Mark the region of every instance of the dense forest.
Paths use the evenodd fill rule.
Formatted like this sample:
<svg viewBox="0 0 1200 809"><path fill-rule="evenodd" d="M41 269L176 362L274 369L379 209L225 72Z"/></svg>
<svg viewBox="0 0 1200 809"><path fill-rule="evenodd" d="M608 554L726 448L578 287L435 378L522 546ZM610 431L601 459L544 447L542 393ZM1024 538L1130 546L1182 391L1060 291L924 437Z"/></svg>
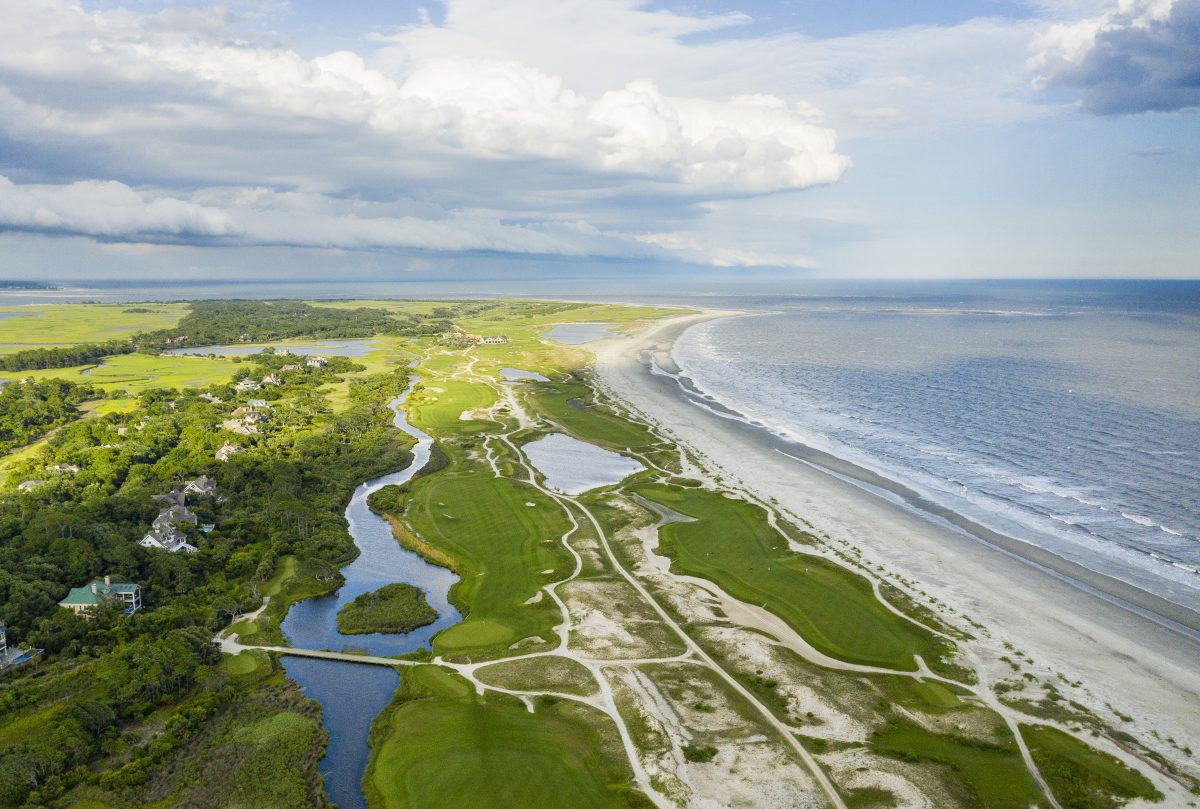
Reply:
<svg viewBox="0 0 1200 809"><path fill-rule="evenodd" d="M299 803L323 802L319 785L303 779L323 732L294 688L268 671L258 680L238 681L223 674L212 634L235 614L259 605L259 586L273 575L280 557L292 554L325 569L330 587L337 579L337 567L356 553L341 512L355 484L409 463L406 438L393 427L387 404L407 383L404 373L378 374L349 380L349 403L335 413L316 389L363 367L339 358L326 367L295 374L270 392L276 407L258 435L233 437L245 450L219 464L213 451L230 438L215 427L242 403L230 384L199 391L148 390L135 410L69 423L51 437L43 454L19 464L10 480L44 476L46 482L28 492L0 492L0 615L12 637L45 650L44 663L0 680L0 716L37 719L14 735L0 722L0 805L43 805L83 782L136 800L137 789L180 790L178 783L156 784L175 770L153 766L184 746L204 740L220 748L221 727L234 728L230 710L271 722L284 715L299 730L279 736L279 754L297 762ZM152 499L201 474L215 479L218 497L197 499L189 505L213 530L188 536L201 550L193 555L143 549L136 543L161 506ZM70 588L105 575L141 584L145 609L128 617L113 608L86 620L55 606ZM12 386L0 395L0 403L12 401L8 413L64 412L89 391L56 381ZM159 717L172 732L137 740L130 731L151 716ZM287 360L266 353L246 364L258 376ZM48 475L45 470L60 463L78 467L77 473ZM41 418L41 430L63 417Z"/></svg>
<svg viewBox="0 0 1200 809"><path fill-rule="evenodd" d="M317 339L364 338L378 334L399 335L431 334L451 328L448 320L438 314L425 317L417 315L396 316L380 309L362 307L350 309L315 306L295 301L264 301L215 300L192 302L190 311L175 328L139 335L138 340L142 350L157 350L172 345L171 341L186 337L187 344L199 346L241 342L261 342L300 337Z"/></svg>
<svg viewBox="0 0 1200 809"><path fill-rule="evenodd" d="M137 348L136 344L129 340L116 340L102 343L90 343L67 346L30 349L0 356L0 371L17 371L72 367L94 363L106 356L133 353Z"/></svg>
<svg viewBox="0 0 1200 809"><path fill-rule="evenodd" d="M48 431L61 426L79 417L79 404L97 395L92 388L61 380L48 380L37 382L32 381L4 384L0 389L0 453L31 442L39 438Z"/></svg>

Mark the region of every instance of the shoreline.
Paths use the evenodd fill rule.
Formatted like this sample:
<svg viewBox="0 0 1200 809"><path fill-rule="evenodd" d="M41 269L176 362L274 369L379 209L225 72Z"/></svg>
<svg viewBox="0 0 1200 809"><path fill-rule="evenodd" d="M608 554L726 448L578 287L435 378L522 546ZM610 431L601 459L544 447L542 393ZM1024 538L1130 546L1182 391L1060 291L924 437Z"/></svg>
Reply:
<svg viewBox="0 0 1200 809"><path fill-rule="evenodd" d="M661 427L711 468L828 537L861 550L860 565L878 565L916 581L922 593L954 607L957 613L982 622L997 636L1052 662L1056 671L1068 671L1104 696L1091 702L1144 716L1150 729L1170 724L1176 739L1200 742L1200 613L1021 540L993 531L873 472L736 418L742 414L720 414L720 404L688 392L673 374L681 372L670 359L671 345L687 328L707 320L749 313L709 310L656 323L625 340L607 340L591 344L598 379L608 391ZM993 661L1003 654L994 638L985 652ZM652 373L651 361L669 373ZM902 502L869 490L874 486Z"/></svg>
<svg viewBox="0 0 1200 809"><path fill-rule="evenodd" d="M901 482L885 476L873 470L798 441L779 435L700 390L671 356L671 346L687 329L706 321L723 317L754 316L758 313L708 311L697 318L668 329L659 338L667 347L654 349L648 359L664 371L675 374L680 396L712 411L733 429L742 430L774 451L859 487L868 496L880 497L870 489L877 489L897 497L922 517L946 522L971 540L985 544L1120 606L1141 615L1200 644L1200 612L1110 575L1063 557L1046 548L991 528L961 513L934 501Z"/></svg>

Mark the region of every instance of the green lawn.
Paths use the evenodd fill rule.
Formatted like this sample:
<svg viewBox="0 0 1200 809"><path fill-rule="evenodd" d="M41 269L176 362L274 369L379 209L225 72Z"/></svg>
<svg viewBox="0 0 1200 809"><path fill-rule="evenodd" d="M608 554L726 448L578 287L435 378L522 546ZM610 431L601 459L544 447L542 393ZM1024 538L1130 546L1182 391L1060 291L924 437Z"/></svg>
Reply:
<svg viewBox="0 0 1200 809"><path fill-rule="evenodd" d="M570 528L565 516L554 504L534 489L505 478L495 478L488 467L471 471L451 469L413 481L407 518L426 543L455 560L462 579L452 596L467 618L435 637L434 651L454 656L506 651L509 645L527 637L547 635L560 616L549 600L524 604L547 582L563 576L570 568L558 538Z"/></svg>
<svg viewBox="0 0 1200 809"><path fill-rule="evenodd" d="M596 711L567 703L547 704L540 701L534 714L518 701L499 697L481 699L444 673L422 668L402 673L401 696L377 721L372 731L372 754L364 785L371 809L416 809L450 807L486 807L492 809L607 809L649 806L645 798L630 787L631 776L609 719Z"/></svg>
<svg viewBox="0 0 1200 809"><path fill-rule="evenodd" d="M713 580L735 598L765 607L781 617L820 652L845 661L911 671L917 669L912 655L920 654L936 669L938 657L948 648L941 639L888 611L874 596L867 580L828 561L790 551L782 537L767 522L763 510L753 505L704 490L661 485L641 485L634 488L640 495L696 518L697 522L668 524L661 529L662 552L671 557L673 570Z"/></svg>
<svg viewBox="0 0 1200 809"><path fill-rule="evenodd" d="M581 381L555 382L546 383L526 383L522 388L525 400L536 413L559 424L571 434L613 449L632 448L643 448L658 442L643 426L619 417L594 404L591 399L591 389Z"/></svg>
<svg viewBox="0 0 1200 809"><path fill-rule="evenodd" d="M1116 809L1135 797L1156 801L1163 797L1149 780L1110 755L1093 749L1083 742L1055 728L1044 726L1021 725L1020 730L1041 773L1064 809Z"/></svg>
<svg viewBox="0 0 1200 809"><path fill-rule="evenodd" d="M1044 797L1024 764L1015 742L1010 738L1006 744L995 746L933 733L916 725L894 721L872 737L871 746L877 753L907 761L928 761L947 766L954 772L947 780L947 785L954 793L969 789L969 794L960 796L963 805L985 809L1027 809L1034 806L1047 806Z"/></svg>

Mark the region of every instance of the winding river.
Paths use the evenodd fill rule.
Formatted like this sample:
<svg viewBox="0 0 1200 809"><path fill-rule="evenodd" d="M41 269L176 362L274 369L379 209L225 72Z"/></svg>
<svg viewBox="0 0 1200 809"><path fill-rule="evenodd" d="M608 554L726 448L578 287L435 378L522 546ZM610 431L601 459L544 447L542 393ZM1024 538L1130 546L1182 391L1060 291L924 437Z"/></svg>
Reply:
<svg viewBox="0 0 1200 809"><path fill-rule="evenodd" d="M412 463L406 469L362 483L355 491L345 511L350 533L361 554L341 571L346 581L335 593L298 602L289 611L280 627L289 645L300 648L359 651L381 656L393 656L427 646L431 637L461 619L459 612L448 602L447 593L458 577L445 568L434 566L397 543L387 522L368 508L367 496L386 485L406 484L429 460L433 438L408 423L401 408L415 383L415 376L406 391L388 405L395 414L394 425L417 440ZM288 676L300 685L306 695L322 704L325 725L330 734L326 754L319 765L329 796L341 809L366 809L360 782L368 759L368 733L372 720L388 704L399 682L395 672L385 667L285 656L282 661ZM359 595L393 582L407 582L425 591L429 603L438 613L437 622L405 634L342 635L337 631L336 616L341 607Z"/></svg>

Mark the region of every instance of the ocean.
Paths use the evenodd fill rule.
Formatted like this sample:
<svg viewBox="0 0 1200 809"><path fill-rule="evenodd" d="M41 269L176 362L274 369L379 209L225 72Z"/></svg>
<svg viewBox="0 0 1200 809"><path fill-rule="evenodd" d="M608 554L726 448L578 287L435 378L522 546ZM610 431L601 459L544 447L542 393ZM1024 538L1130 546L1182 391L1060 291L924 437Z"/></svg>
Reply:
<svg viewBox="0 0 1200 809"><path fill-rule="evenodd" d="M725 298L711 303L747 310L747 316L710 321L687 330L675 345L673 358L697 388L750 422L883 475L976 522L1195 609L1200 598L1200 282L1038 282L836 286L803 294Z"/></svg>

